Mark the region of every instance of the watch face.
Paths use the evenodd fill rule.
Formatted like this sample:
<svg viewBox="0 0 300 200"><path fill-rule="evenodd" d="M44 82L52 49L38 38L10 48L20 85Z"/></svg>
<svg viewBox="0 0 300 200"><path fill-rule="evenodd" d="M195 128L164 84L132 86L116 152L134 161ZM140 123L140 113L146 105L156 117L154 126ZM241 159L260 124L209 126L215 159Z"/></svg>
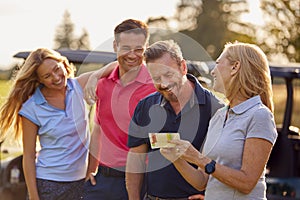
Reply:
<svg viewBox="0 0 300 200"><path fill-rule="evenodd" d="M214 165L213 167L210 163L207 167L207 171L208 173L212 173L213 169L214 171Z"/></svg>
<svg viewBox="0 0 300 200"><path fill-rule="evenodd" d="M205 172L208 174L210 174L214 172L215 170L215 161L213 160L205 166Z"/></svg>

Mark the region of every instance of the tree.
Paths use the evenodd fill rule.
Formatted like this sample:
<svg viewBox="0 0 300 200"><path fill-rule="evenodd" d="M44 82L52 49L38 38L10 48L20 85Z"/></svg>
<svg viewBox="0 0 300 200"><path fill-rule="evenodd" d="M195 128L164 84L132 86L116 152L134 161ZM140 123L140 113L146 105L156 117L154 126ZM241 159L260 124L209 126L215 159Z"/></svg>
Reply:
<svg viewBox="0 0 300 200"><path fill-rule="evenodd" d="M82 34L78 39L76 42L77 42L77 48L79 49L88 50L92 48L90 46L89 35L86 29L83 28L82 30Z"/></svg>
<svg viewBox="0 0 300 200"><path fill-rule="evenodd" d="M261 6L264 16L265 23L258 33L259 35L257 41L264 51L270 55L271 60L278 61L282 60L282 55L288 60L292 62L300 62L300 4L299 0L278 0L274 1L270 0L261 0Z"/></svg>
<svg viewBox="0 0 300 200"><path fill-rule="evenodd" d="M84 50L90 49L89 35L86 29L83 28L82 31L83 31L82 35L77 38L74 33L74 30L75 26L71 19L71 17L70 13L66 10L63 16L63 19L61 24L57 27L54 42L54 49L86 49Z"/></svg>
<svg viewBox="0 0 300 200"><path fill-rule="evenodd" d="M247 3L246 0L228 0L224 1L216 0L181 0L177 7L174 17L168 19L164 18L150 18L147 23L151 26L157 26L163 25L167 28L172 27L168 24L173 24L176 22L178 31L192 38L205 48L205 49L210 55L214 60L221 52L225 43L229 41L253 42L254 38L246 34L248 32L254 32L254 30L246 24L239 21L240 15L248 11Z"/></svg>
<svg viewBox="0 0 300 200"><path fill-rule="evenodd" d="M201 12L196 16L197 22L197 27L191 30L183 30L182 32L189 35L200 43L208 52L213 58L217 58L218 55L222 52L224 44L229 41L233 41L238 40L242 42L252 42L253 38L249 37L244 33L237 32L244 29L240 27L245 27L245 25L239 21L239 17L242 13L247 12L247 4L245 0L224 1L214 0L203 0Z"/></svg>
<svg viewBox="0 0 300 200"><path fill-rule="evenodd" d="M72 22L70 13L66 10L63 16L63 20L61 24L57 27L54 42L55 42L54 47L56 49L62 49L66 48L70 49L74 49L75 44L74 43L75 39L74 38L74 23Z"/></svg>

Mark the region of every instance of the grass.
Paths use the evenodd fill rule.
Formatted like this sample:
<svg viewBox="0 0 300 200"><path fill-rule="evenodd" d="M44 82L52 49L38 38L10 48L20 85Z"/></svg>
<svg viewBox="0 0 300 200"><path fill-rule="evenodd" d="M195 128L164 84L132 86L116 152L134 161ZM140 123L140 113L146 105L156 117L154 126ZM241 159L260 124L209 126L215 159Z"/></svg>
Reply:
<svg viewBox="0 0 300 200"><path fill-rule="evenodd" d="M16 156L21 154L21 147L19 143L14 141L12 138L7 139L9 140L4 141L4 142L1 146L0 158L3 160L11 156ZM4 80L0 80L0 106L3 104L8 95L9 91L11 87L11 81ZM4 150L8 150L8 153L3 151ZM1 127L0 130L1 132Z"/></svg>
<svg viewBox="0 0 300 200"><path fill-rule="evenodd" d="M275 84L274 86L273 84L274 101L274 105L275 109L274 113L275 117L275 120L277 124L282 124L283 122L284 114L285 110L286 98L287 98L286 87L284 84ZM292 117L291 121L291 125L295 126L300 128L300 105L299 107L300 99L300 85L298 84L294 84L294 95Z"/></svg>
<svg viewBox="0 0 300 200"><path fill-rule="evenodd" d="M4 160L10 157L12 157L13 158L18 156L22 154L22 152L20 151L16 152L10 152L6 153L0 152L1 155L0 156L1 160Z"/></svg>
<svg viewBox="0 0 300 200"><path fill-rule="evenodd" d="M2 105L9 92L9 90L11 86L11 82L6 80L0 80L0 106Z"/></svg>

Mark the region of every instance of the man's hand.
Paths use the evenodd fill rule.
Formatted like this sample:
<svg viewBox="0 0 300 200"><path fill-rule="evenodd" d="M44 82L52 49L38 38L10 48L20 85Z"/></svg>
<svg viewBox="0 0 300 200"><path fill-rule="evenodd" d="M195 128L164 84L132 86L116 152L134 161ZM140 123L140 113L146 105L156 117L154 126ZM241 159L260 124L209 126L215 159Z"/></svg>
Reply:
<svg viewBox="0 0 300 200"><path fill-rule="evenodd" d="M95 173L91 173L87 174L87 175L85 179L85 181L90 181L92 185L96 185L96 180L94 176L95 176Z"/></svg>
<svg viewBox="0 0 300 200"><path fill-rule="evenodd" d="M89 78L84 89L84 98L89 105L93 105L96 102L97 98L95 90L97 85L98 79L98 77L94 74L92 74Z"/></svg>
<svg viewBox="0 0 300 200"><path fill-rule="evenodd" d="M204 195L200 194L196 194L196 195L189 196L188 199L191 200L204 200Z"/></svg>
<svg viewBox="0 0 300 200"><path fill-rule="evenodd" d="M91 150L89 154L88 165L86 175L85 181L90 181L92 185L96 185L96 181L95 177L98 172L98 163L99 163L98 159L91 154ZM98 134L96 134L92 134L92 136L94 136ZM95 136L94 138L92 137L91 140L95 139ZM94 127L98 127L100 126L96 126ZM98 147L97 145L96 148ZM97 139L96 141L98 141Z"/></svg>
<svg viewBox="0 0 300 200"><path fill-rule="evenodd" d="M96 71L91 75L90 76L85 86L84 91L84 98L89 105L93 105L96 101L97 99L96 92L95 92L98 80L104 77L107 77L118 65L118 61L115 61L108 64Z"/></svg>

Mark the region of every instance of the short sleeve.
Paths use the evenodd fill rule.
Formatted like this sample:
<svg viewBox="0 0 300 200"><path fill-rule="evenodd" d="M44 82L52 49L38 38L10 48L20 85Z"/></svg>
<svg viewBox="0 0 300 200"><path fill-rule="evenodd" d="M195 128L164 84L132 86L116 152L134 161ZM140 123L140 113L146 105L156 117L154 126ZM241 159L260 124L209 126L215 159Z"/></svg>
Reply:
<svg viewBox="0 0 300 200"><path fill-rule="evenodd" d="M247 138L260 138L265 139L269 141L274 145L278 135L274 119L274 115L265 107L262 107L256 111L253 116L251 121L250 121L247 133Z"/></svg>
<svg viewBox="0 0 300 200"><path fill-rule="evenodd" d="M144 127L142 121L144 121L145 118L141 119L142 115L141 117L142 111L141 113L142 106L142 102L139 102L135 109L134 114L130 122L128 134L128 144L127 144L129 148L138 146L143 144L148 143L148 139L147 132Z"/></svg>
<svg viewBox="0 0 300 200"><path fill-rule="evenodd" d="M34 106L35 108L34 102L32 98L32 97L24 103L18 114L21 116L25 117L26 118L38 126L40 126L40 124L35 113L35 111Z"/></svg>

